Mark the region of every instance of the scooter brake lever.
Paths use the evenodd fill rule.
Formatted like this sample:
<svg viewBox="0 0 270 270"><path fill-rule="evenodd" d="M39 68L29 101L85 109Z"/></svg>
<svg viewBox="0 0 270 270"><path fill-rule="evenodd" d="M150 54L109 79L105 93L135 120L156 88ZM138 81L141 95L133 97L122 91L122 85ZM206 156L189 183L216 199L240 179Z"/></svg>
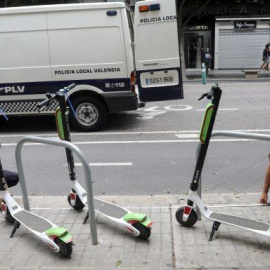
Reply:
<svg viewBox="0 0 270 270"><path fill-rule="evenodd" d="M202 95L198 100L201 100L209 94L207 93L203 94Z"/></svg>

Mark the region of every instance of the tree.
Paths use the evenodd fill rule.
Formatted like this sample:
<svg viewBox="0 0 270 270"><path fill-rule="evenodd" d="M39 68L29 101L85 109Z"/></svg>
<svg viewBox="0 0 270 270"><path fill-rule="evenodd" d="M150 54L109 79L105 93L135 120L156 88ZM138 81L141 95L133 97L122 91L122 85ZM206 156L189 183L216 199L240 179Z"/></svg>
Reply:
<svg viewBox="0 0 270 270"><path fill-rule="evenodd" d="M180 40L180 56L181 62L182 78L185 79L187 78L186 75L185 53L184 51L185 45L184 47L185 41L185 36L184 34L187 26L190 21L197 15L208 5L211 0L177 0L178 8L178 25ZM184 12L189 8L193 8L195 7L194 12L187 16L184 16Z"/></svg>
<svg viewBox="0 0 270 270"><path fill-rule="evenodd" d="M78 3L83 1L81 0L2 0L4 1L0 1L0 7L7 7L24 6L38 5L55 4L74 3Z"/></svg>

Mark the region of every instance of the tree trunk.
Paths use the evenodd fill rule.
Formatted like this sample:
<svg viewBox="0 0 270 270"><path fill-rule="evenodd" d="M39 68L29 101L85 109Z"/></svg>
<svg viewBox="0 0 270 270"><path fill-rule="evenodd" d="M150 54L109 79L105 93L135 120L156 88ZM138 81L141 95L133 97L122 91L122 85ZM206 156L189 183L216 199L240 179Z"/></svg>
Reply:
<svg viewBox="0 0 270 270"><path fill-rule="evenodd" d="M183 23L180 23L178 24L180 36L180 58L181 64L182 78L183 80L187 80L186 72L185 55L184 47L185 40L184 36L185 32L185 27L181 24Z"/></svg>
<svg viewBox="0 0 270 270"><path fill-rule="evenodd" d="M185 37L184 38L185 31L185 27L183 24L182 12L181 8L179 8L178 15L178 19L177 24L178 22L178 28L180 48L180 60L181 66L182 78L183 80L187 80L186 72L185 55L184 49Z"/></svg>

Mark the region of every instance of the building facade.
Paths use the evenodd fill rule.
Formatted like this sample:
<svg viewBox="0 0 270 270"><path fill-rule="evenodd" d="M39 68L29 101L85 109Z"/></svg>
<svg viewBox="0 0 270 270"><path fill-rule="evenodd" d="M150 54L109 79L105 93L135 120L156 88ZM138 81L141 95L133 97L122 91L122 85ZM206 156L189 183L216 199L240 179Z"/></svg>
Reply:
<svg viewBox="0 0 270 270"><path fill-rule="evenodd" d="M259 68L262 62L262 53L266 44L270 42L270 0L236 0L234 1L228 1L227 5L221 4L226 1L214 1L217 3L208 6L199 13L197 17L192 19L185 31L185 58L187 68L200 68L203 58L203 54L208 48L212 56L211 68L218 69L234 69ZM192 7L185 11L185 19L193 12L196 7Z"/></svg>
<svg viewBox="0 0 270 270"><path fill-rule="evenodd" d="M214 53L215 57L214 66L215 69L228 69L259 68L262 62L262 52L266 44L270 42L270 17L250 17L225 18L216 18L215 27L215 46Z"/></svg>
<svg viewBox="0 0 270 270"><path fill-rule="evenodd" d="M204 60L205 52L208 50L212 57L210 67L213 69L228 69L259 68L262 62L262 53L266 44L270 42L270 0L234 0L230 1L218 0L212 0L208 6L199 12L195 17L191 19L185 30L185 59L186 67L190 69L196 69L201 68L201 64ZM199 7L195 4L189 6L184 12L184 18L186 19ZM129 5L134 6L136 2L142 0L106 0L111 2L122 1ZM84 0L90 2L104 2L101 0Z"/></svg>

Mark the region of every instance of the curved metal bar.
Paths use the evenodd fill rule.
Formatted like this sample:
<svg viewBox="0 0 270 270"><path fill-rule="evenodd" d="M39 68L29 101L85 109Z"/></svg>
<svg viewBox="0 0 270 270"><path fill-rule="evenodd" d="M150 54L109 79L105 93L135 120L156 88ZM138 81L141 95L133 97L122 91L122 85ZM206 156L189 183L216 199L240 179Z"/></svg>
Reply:
<svg viewBox="0 0 270 270"><path fill-rule="evenodd" d="M246 139L261 140L266 141L270 141L270 135L266 135L254 133L235 132L226 131L213 131L212 134L211 138L215 136L223 136L237 138Z"/></svg>
<svg viewBox="0 0 270 270"><path fill-rule="evenodd" d="M26 142L31 142L44 144L58 146L70 149L71 151L75 153L82 163L84 168L84 173L87 193L88 207L89 214L90 220L90 227L92 242L93 245L97 245L98 243L96 224L94 203L93 196L92 179L89 165L83 153L78 147L71 143L67 141L63 141L58 139L51 139L32 136L26 136L20 140L17 144L15 154L18 173L20 181L20 187L21 185L23 203L26 210L30 211L30 206L28 198L27 190L24 173L21 154L23 146Z"/></svg>

